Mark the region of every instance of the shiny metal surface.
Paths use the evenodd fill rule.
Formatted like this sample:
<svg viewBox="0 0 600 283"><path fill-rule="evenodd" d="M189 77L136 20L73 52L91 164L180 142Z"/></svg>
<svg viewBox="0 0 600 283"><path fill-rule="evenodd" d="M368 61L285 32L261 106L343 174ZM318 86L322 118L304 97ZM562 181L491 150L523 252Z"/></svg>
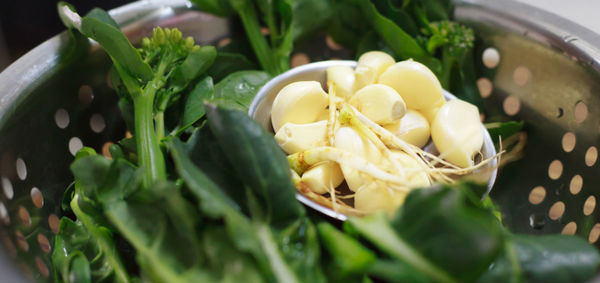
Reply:
<svg viewBox="0 0 600 283"><path fill-rule="evenodd" d="M275 77L262 87L256 95L247 113L266 129L272 130L270 113L273 102L275 98L281 89L292 82L303 81L316 81L320 82L323 88L326 89L326 71L329 67L336 66L347 66L352 68L356 68L356 61L344 60L329 60L304 65L292 69ZM497 160L493 160L492 162L475 172L470 177L488 183L488 188L486 195L490 192L495 182L497 171ZM326 215L342 221L346 220L347 216L342 213L337 212L314 201L297 192L296 198L304 204ZM489 134L482 124L482 130L484 133L484 143L481 152L484 160L497 154ZM444 95L446 100L457 99L454 95L444 90ZM430 142L425 148L429 147L433 144Z"/></svg>

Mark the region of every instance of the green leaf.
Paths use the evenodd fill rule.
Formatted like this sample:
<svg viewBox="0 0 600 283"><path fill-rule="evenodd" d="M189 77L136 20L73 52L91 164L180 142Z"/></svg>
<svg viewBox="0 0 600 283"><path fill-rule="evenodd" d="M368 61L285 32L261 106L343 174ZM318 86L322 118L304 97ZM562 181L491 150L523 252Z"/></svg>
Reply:
<svg viewBox="0 0 600 283"><path fill-rule="evenodd" d="M513 235L508 239L513 242L516 262L511 263L509 255L498 258L479 282L506 282L507 278L514 277L522 274L524 282L585 282L591 280L597 273L600 262L600 255L597 249L582 238L566 235ZM518 268L513 268L515 263Z"/></svg>
<svg viewBox="0 0 600 283"><path fill-rule="evenodd" d="M85 35L97 41L112 58L114 62L118 62L127 73L143 80L148 81L152 79L153 73L149 65L142 61L140 55L121 31L110 23L107 23L105 17L99 17L100 12L96 11L92 17L83 17L81 21L81 27L80 31Z"/></svg>
<svg viewBox="0 0 600 283"><path fill-rule="evenodd" d="M56 236L53 249L52 260L55 272L55 281L60 282L97 282L105 280L119 282L129 282L128 276L122 264L118 253L115 247L110 234L106 228L93 226L93 231L81 221L73 221L63 216L60 222L59 231ZM79 214L77 208L73 208L77 214Z"/></svg>
<svg viewBox="0 0 600 283"><path fill-rule="evenodd" d="M440 186L413 191L407 198L394 223L394 228L403 239L419 253L434 264L460 281L472 281L478 278L483 273L502 250L503 240L503 230L501 225L489 209L481 207L480 197L470 189L476 187L468 184L460 184L456 188Z"/></svg>
<svg viewBox="0 0 600 283"><path fill-rule="evenodd" d="M247 111L254 97L261 87L271 79L270 75L261 71L240 71L238 72L232 73L215 85L214 90L214 99L222 100L226 105L233 105L244 111Z"/></svg>
<svg viewBox="0 0 600 283"><path fill-rule="evenodd" d="M364 272L377 258L375 254L355 239L338 230L330 224L325 222L321 222L317 226L322 243L325 248L331 254L341 273L355 273Z"/></svg>
<svg viewBox="0 0 600 283"><path fill-rule="evenodd" d="M387 219L382 213L362 218L350 218L349 221L359 232L363 236L389 255L409 265L414 269L435 281L446 282L457 282L449 274L427 258L420 254L418 250L398 235Z"/></svg>
<svg viewBox="0 0 600 283"><path fill-rule="evenodd" d="M321 30L326 27L331 18L334 14L334 12L332 0L289 0L293 13L292 26L293 36L294 40L305 38ZM318 18L314 16L318 14Z"/></svg>
<svg viewBox="0 0 600 283"><path fill-rule="evenodd" d="M214 87L212 77L207 76L198 82L194 87L188 96L185 105L183 115L183 119L182 123L181 130L185 130L186 129L199 120L205 115L203 100L211 98L214 94Z"/></svg>
<svg viewBox="0 0 600 283"><path fill-rule="evenodd" d="M178 139L170 139L167 143L178 173L185 182L192 193L200 199L200 204L203 212L213 217L224 217L228 210L239 210L238 206L226 196L223 192L204 172L197 168L189 158L183 145Z"/></svg>
<svg viewBox="0 0 600 283"><path fill-rule="evenodd" d="M253 191L258 198L265 214L275 225L292 222L304 213L303 209L295 198L295 189L290 176L290 169L286 158L271 134L267 132L244 112L208 102L205 106L210 127L220 144L227 158L233 166L237 175L249 189Z"/></svg>
<svg viewBox="0 0 600 283"><path fill-rule="evenodd" d="M286 261L295 272L298 278L302 282L327 282L321 269L320 254L320 247L317 229L307 217L302 217L278 233L278 241L281 252Z"/></svg>
<svg viewBox="0 0 600 283"><path fill-rule="evenodd" d="M508 121L506 122L500 122L486 123L485 126L494 142L499 142L500 138L505 139L521 131L524 125L524 121Z"/></svg>
<svg viewBox="0 0 600 283"><path fill-rule="evenodd" d="M234 11L229 3L229 0L191 0L200 10L222 17L227 17L233 15Z"/></svg>
<svg viewBox="0 0 600 283"><path fill-rule="evenodd" d="M254 63L247 59L243 54L224 52L218 51L215 61L207 71L206 70L207 75L212 77L214 81L218 82L230 74L240 71L247 70L253 70L258 68Z"/></svg>
<svg viewBox="0 0 600 283"><path fill-rule="evenodd" d="M416 40L389 19L380 14L374 4L367 0L355 0L363 12L366 19L372 27L394 52L402 60L411 58L426 65L435 73L439 73L441 70L441 66L439 60L431 56L418 44Z"/></svg>
<svg viewBox="0 0 600 283"><path fill-rule="evenodd" d="M116 22L105 10L98 8L94 8L88 12L85 16L86 17L92 18L96 19L113 27L117 29L120 29L119 25Z"/></svg>
<svg viewBox="0 0 600 283"><path fill-rule="evenodd" d="M186 88L188 84L206 71L213 63L217 55L216 50L213 46L203 46L198 49L192 50L180 65L173 70L174 73L169 85L169 89L171 89L171 93L177 93Z"/></svg>
<svg viewBox="0 0 600 283"><path fill-rule="evenodd" d="M203 234L203 249L207 256L210 270L220 275L220 282L264 282L266 281L252 256L234 248L235 246L229 238L227 233L223 227L209 227Z"/></svg>

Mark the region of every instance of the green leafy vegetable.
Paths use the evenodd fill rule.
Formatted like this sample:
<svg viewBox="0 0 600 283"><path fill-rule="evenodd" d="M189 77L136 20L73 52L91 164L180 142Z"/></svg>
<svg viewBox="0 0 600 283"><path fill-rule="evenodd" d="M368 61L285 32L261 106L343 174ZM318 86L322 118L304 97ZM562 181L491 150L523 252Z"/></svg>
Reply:
<svg viewBox="0 0 600 283"><path fill-rule="evenodd" d="M524 125L523 121L510 121L506 122L500 122L486 123L485 126L494 142L498 142L501 139L505 139L516 134L521 131Z"/></svg>
<svg viewBox="0 0 600 283"><path fill-rule="evenodd" d="M229 105L233 105L238 108L244 111L247 111L255 95L263 85L271 79L270 75L261 71L241 71L232 73L215 85L213 98Z"/></svg>

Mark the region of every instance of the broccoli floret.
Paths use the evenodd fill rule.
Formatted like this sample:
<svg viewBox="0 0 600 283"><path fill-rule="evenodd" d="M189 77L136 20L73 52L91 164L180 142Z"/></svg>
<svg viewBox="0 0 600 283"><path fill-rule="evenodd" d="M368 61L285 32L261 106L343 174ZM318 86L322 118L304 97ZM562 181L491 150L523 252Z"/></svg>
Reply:
<svg viewBox="0 0 600 283"><path fill-rule="evenodd" d="M472 49L474 41L474 35L472 29L458 23L449 21L430 22L422 31L425 36L429 36L426 42L426 49L430 54L441 53L442 65L442 72L439 77L442 84L445 88L449 87L451 73L453 68L461 65L465 59L466 54Z"/></svg>

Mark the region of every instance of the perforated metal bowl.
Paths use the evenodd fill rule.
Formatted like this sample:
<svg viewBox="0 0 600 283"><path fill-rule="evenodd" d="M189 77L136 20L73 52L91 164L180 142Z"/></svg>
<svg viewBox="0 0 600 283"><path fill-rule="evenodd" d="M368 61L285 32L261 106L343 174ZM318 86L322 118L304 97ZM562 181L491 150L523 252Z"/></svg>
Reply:
<svg viewBox="0 0 600 283"><path fill-rule="evenodd" d="M600 125L600 36L571 22L531 7L510 1L457 1L456 18L473 27L480 39L477 44L477 59L486 54L486 60L478 60L477 70L479 91L485 98L488 117L499 115L525 121L528 139L523 158L501 169L491 194L502 209L505 224L514 231L529 233L566 233L579 235L598 245L600 233L599 214L595 204L600 193L600 173L597 162ZM64 32L39 46L0 73L0 243L0 282L52 281L50 258L60 215L59 204L64 190L73 178L67 169L75 151L84 144L105 152L107 144L121 139L126 133L116 106L117 98L106 81L110 60L97 45L78 55L65 57L62 52L69 39ZM110 11L132 41L149 35L153 26L176 26L202 44L218 44L239 31L231 30L227 21L195 11L187 1L162 0L138 2ZM323 37L300 44L291 64L334 58L349 59L349 53ZM493 60L496 53L500 60Z"/></svg>

